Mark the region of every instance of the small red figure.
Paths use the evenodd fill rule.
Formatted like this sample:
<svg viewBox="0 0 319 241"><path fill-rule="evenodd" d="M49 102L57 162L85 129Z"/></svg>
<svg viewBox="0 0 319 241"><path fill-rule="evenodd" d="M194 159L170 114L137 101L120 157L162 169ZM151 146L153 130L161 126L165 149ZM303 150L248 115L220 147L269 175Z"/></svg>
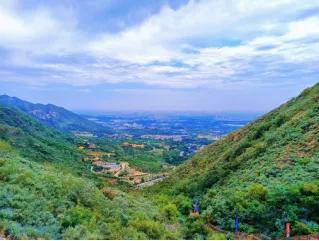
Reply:
<svg viewBox="0 0 319 241"><path fill-rule="evenodd" d="M291 224L290 223L286 223L285 226L285 230L286 238L289 238L290 237L291 229Z"/></svg>

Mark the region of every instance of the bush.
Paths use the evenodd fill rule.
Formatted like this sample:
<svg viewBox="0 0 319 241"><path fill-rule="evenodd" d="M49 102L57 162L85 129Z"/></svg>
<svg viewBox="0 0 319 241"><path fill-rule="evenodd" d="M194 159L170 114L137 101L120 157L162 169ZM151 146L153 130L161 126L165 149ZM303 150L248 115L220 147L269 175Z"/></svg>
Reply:
<svg viewBox="0 0 319 241"><path fill-rule="evenodd" d="M319 194L319 186L315 183L304 183L300 190L302 194L307 195Z"/></svg>
<svg viewBox="0 0 319 241"><path fill-rule="evenodd" d="M169 204L165 206L162 209L163 214L166 220L168 220L170 222L176 222L177 220L178 215L178 211L176 205L174 204Z"/></svg>
<svg viewBox="0 0 319 241"><path fill-rule="evenodd" d="M184 229L186 239L204 239L208 233L208 229L206 228L205 227L205 222L203 219L196 217L188 217L185 224L185 231Z"/></svg>
<svg viewBox="0 0 319 241"><path fill-rule="evenodd" d="M307 226L308 225L302 222L298 221L297 222L296 221L292 227L292 234L295 235L307 235L311 233L311 229Z"/></svg>
<svg viewBox="0 0 319 241"><path fill-rule="evenodd" d="M10 144L4 141L0 140L0 150L2 153L6 153L14 151L13 150L13 149Z"/></svg>
<svg viewBox="0 0 319 241"><path fill-rule="evenodd" d="M165 238L165 230L163 226L159 223L151 220L136 220L131 223L133 227L134 227L139 231L144 233L147 235L148 239L161 239Z"/></svg>
<svg viewBox="0 0 319 241"><path fill-rule="evenodd" d="M207 235L207 240L226 240L226 234L224 233L216 232L212 232Z"/></svg>
<svg viewBox="0 0 319 241"><path fill-rule="evenodd" d="M252 197L259 200L266 200L266 197L268 192L267 188L260 184L256 183L252 184L248 189L248 195L252 195L250 196Z"/></svg>
<svg viewBox="0 0 319 241"><path fill-rule="evenodd" d="M175 202L178 208L179 212L180 212L184 215L188 215L191 210L192 210L192 200L190 198L183 195L178 195L175 200L177 201Z"/></svg>

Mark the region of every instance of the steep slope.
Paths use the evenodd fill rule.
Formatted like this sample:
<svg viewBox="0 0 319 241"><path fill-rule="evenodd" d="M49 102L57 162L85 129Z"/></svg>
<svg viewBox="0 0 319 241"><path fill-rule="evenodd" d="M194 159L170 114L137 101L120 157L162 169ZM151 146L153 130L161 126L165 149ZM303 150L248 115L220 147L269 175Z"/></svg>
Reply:
<svg viewBox="0 0 319 241"><path fill-rule="evenodd" d="M182 195L186 201L194 199L200 200L202 210L200 218L213 225L217 225L226 230L232 230L234 226L234 211L238 209L240 224L240 230L249 233L259 233L274 237L282 237L284 224L285 221L291 221L293 234L304 234L319 232L319 83L312 88L306 89L299 97L295 98L254 122L202 150L189 161L177 169L168 180L153 188L157 192L164 190L171 196Z"/></svg>
<svg viewBox="0 0 319 241"><path fill-rule="evenodd" d="M0 140L6 141L18 150L19 150L22 156L30 158L33 160L42 161L51 161L71 164L81 158L73 142L72 137L45 126L25 114L14 108L0 106Z"/></svg>
<svg viewBox="0 0 319 241"><path fill-rule="evenodd" d="M31 116L35 118L43 124L53 127L59 130L66 131L86 131L95 132L104 131L108 131L106 128L82 117L72 112L60 107L50 104L45 105L41 104L34 104L20 99L15 97L11 97L3 94L0 98L0 104L4 106L14 107Z"/></svg>

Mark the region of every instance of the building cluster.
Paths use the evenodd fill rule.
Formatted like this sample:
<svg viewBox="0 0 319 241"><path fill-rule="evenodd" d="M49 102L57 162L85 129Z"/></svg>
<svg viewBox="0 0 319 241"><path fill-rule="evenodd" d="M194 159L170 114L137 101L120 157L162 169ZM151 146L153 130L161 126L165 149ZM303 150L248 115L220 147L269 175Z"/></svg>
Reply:
<svg viewBox="0 0 319 241"><path fill-rule="evenodd" d="M124 162L116 163L112 162L96 161L92 163L92 171L99 174L104 173L112 174L115 177L121 178L123 180L132 184L138 184L142 183L151 179L151 174L142 172L130 167L128 163Z"/></svg>
<svg viewBox="0 0 319 241"><path fill-rule="evenodd" d="M129 163L125 162L115 163L117 162L107 162L105 157L109 158L116 154L112 152L104 152L100 151L94 143L89 143L87 142L82 145L78 148L86 152L86 157L82 160L86 161L91 162L91 172L98 174L111 174L115 177L132 184L137 185L147 182L153 182L155 178L157 181L158 177L157 176L149 173L145 173L135 169L129 166ZM138 144L134 143L124 142L121 146L141 149L144 148L144 144Z"/></svg>

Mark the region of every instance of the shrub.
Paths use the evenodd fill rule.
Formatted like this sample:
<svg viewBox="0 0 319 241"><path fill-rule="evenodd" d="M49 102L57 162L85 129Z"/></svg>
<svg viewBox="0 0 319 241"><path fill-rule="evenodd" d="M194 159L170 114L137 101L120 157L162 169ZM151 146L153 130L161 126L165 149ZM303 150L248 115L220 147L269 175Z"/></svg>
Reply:
<svg viewBox="0 0 319 241"><path fill-rule="evenodd" d="M298 221L294 223L292 227L292 234L295 235L307 235L311 233L311 229L307 226L308 225L302 222Z"/></svg>
<svg viewBox="0 0 319 241"><path fill-rule="evenodd" d="M185 238L188 239L204 239L204 237L208 234L208 230L209 229L205 228L205 222L203 219L195 217L191 217L187 218L185 226Z"/></svg>
<svg viewBox="0 0 319 241"><path fill-rule="evenodd" d="M266 197L268 192L267 188L262 185L258 183L255 183L251 185L248 189L248 195L250 195L254 198L258 199L259 200L266 200Z"/></svg>
<svg viewBox="0 0 319 241"><path fill-rule="evenodd" d="M177 196L176 200L176 204L178 208L179 211L184 215L188 215L190 211L192 208L192 200L190 198L183 195L178 195L180 196Z"/></svg>
<svg viewBox="0 0 319 241"><path fill-rule="evenodd" d="M136 220L131 223L133 227L135 227L137 230L145 233L149 239L163 239L165 236L165 232L164 228L160 223L150 220Z"/></svg>
<svg viewBox="0 0 319 241"><path fill-rule="evenodd" d="M224 233L216 232L212 232L207 235L207 240L226 240L226 234Z"/></svg>
<svg viewBox="0 0 319 241"><path fill-rule="evenodd" d="M176 205L174 204L169 204L165 206L162 209L163 214L166 220L168 220L170 222L176 222L177 220L178 215L178 211Z"/></svg>
<svg viewBox="0 0 319 241"><path fill-rule="evenodd" d="M10 144L4 141L0 140L0 152L5 152L3 153L12 152L13 150L13 149Z"/></svg>
<svg viewBox="0 0 319 241"><path fill-rule="evenodd" d="M319 186L315 183L304 183L300 190L302 194L306 195L319 194Z"/></svg>

